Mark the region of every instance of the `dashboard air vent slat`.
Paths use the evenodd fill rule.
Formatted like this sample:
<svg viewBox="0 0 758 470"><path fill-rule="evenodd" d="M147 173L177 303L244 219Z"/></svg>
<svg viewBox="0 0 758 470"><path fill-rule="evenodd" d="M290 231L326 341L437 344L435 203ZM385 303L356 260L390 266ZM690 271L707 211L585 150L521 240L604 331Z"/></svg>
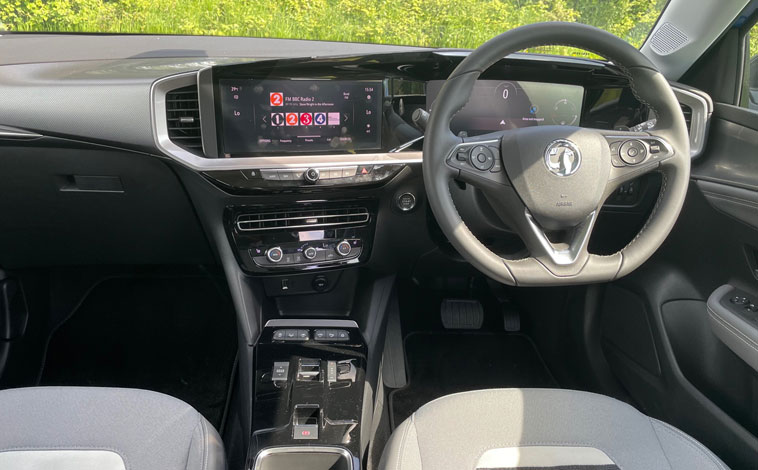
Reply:
<svg viewBox="0 0 758 470"><path fill-rule="evenodd" d="M362 207L351 207L347 208L330 208L306 210L284 211L251 213L238 215L236 221L238 230L247 232L290 229L313 229L342 226L356 226L365 224L369 221L370 215L367 209Z"/></svg>
<svg viewBox="0 0 758 470"><path fill-rule="evenodd" d="M169 139L179 146L193 153L198 154L202 154L202 140L201 135L198 91L197 86L193 85L171 91L166 94L166 101L167 123Z"/></svg>
<svg viewBox="0 0 758 470"><path fill-rule="evenodd" d="M684 115L685 121L686 121L687 129L690 130L691 128L693 111L691 107L687 105L683 104L680 103L680 106Z"/></svg>

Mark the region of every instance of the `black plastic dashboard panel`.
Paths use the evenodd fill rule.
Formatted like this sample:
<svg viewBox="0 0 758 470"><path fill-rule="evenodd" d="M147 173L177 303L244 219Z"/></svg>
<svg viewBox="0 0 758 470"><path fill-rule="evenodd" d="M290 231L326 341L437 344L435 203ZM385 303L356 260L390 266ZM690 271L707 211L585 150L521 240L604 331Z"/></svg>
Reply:
<svg viewBox="0 0 758 470"><path fill-rule="evenodd" d="M152 156L94 145L46 137L30 141L0 141L2 168L0 172L0 212L2 216L0 235L0 266L7 269L37 266L117 264L184 264L213 263L213 256L193 209L177 177L165 162Z"/></svg>

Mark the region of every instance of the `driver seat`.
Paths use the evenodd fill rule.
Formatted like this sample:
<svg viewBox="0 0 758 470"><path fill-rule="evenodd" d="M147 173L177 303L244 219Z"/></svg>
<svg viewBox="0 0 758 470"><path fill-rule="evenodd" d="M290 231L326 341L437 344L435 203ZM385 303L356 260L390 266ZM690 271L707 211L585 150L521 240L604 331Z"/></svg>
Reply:
<svg viewBox="0 0 758 470"><path fill-rule="evenodd" d="M460 393L440 398L423 406L397 428L389 440L379 466L380 470L492 470L496 469L609 470L688 470L702 469L724 470L728 467L699 442L670 425L646 416L627 404L605 396L578 391L543 389L492 389Z"/></svg>

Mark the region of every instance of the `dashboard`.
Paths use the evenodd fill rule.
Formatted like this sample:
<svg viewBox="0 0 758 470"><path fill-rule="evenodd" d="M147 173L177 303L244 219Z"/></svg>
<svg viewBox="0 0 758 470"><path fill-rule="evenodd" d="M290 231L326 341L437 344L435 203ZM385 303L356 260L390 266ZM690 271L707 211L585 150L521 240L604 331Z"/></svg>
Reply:
<svg viewBox="0 0 758 470"><path fill-rule="evenodd" d="M208 263L216 256L229 258L247 274L277 274L365 264L387 272L431 265L434 272L446 263L408 262L443 252L455 258L429 214L422 181L423 116L431 111L445 79L466 56L466 52L378 46L337 58L327 56L333 45L307 43L303 47L323 47L305 58L152 58L137 54L120 60L86 60L67 63L5 65L0 70L0 90L5 98L0 114L0 142L8 163L0 178L7 195L0 202L6 228L0 235L0 260L5 268L34 265L95 263ZM649 123L653 114L635 98L623 73L607 62L516 53L500 61L480 77L467 104L450 124L460 137L525 126L561 125L624 129ZM481 197L462 186L450 185L457 205L475 233L512 253L520 244L506 226L493 225ZM702 143L708 112L703 94L679 86L674 92L690 110L693 136ZM641 181L608 204L643 215L647 182ZM259 39L254 48L264 51L270 42ZM473 221L470 214L486 214Z"/></svg>

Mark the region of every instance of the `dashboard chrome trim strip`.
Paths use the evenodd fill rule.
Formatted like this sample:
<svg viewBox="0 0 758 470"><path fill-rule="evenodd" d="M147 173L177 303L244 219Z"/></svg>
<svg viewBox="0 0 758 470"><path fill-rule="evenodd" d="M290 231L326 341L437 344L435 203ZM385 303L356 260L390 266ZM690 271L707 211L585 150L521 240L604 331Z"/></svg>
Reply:
<svg viewBox="0 0 758 470"><path fill-rule="evenodd" d="M196 155L178 146L169 139L166 117L166 94L171 90L195 84L199 85L199 72L188 72L162 78L153 83L151 90L151 117L155 143L158 149L166 155L181 164L196 171L275 169L320 168L338 166L397 164L416 164L422 162L422 152L418 151L355 154L267 156L242 158L207 158Z"/></svg>

